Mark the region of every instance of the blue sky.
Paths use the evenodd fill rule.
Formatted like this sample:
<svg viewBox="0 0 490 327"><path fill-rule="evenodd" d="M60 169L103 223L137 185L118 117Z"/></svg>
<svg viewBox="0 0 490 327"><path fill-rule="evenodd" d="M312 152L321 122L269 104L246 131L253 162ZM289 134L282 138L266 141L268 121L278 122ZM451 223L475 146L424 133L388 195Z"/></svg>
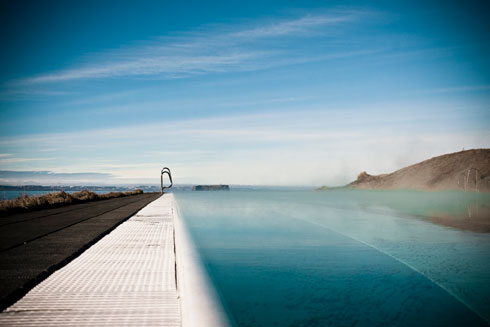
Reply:
<svg viewBox="0 0 490 327"><path fill-rule="evenodd" d="M341 1L189 2L62 1L42 2L4 1L0 10L2 57L0 61L0 171L0 182L9 183L68 183L120 184L135 183L156 183L161 166L171 166L176 183L218 183L264 185L340 185L352 181L362 169L374 174L391 171L436 155L468 148L490 147L490 78L488 2Z"/></svg>

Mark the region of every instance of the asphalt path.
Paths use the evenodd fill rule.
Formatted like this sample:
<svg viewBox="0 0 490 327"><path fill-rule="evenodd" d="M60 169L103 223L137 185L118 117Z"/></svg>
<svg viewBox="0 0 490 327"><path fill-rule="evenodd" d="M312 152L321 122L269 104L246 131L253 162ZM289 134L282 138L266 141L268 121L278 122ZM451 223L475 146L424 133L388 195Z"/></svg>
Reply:
<svg viewBox="0 0 490 327"><path fill-rule="evenodd" d="M0 217L0 311L4 309L19 299L33 287L57 270L75 258L97 241L146 205L159 197L160 193L147 193L131 196L97 201L32 212Z"/></svg>

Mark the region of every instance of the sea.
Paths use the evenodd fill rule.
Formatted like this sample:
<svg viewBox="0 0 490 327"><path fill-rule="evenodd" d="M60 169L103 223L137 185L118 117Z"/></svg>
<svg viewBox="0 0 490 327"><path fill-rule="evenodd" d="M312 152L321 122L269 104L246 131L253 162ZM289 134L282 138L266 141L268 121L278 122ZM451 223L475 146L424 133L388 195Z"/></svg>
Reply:
<svg viewBox="0 0 490 327"><path fill-rule="evenodd" d="M230 319L234 326L489 326L490 317L490 234L475 229L487 213L490 205L490 195L486 193L442 192L336 190L326 191L232 190L228 192L174 192L179 211L195 243L203 263ZM466 222L472 222L469 229L465 229Z"/></svg>
<svg viewBox="0 0 490 327"><path fill-rule="evenodd" d="M46 194L53 192L59 192L59 188L55 190L44 190L40 191L24 190L14 190L4 191L0 190L0 200L4 200L13 199L23 196L25 194L29 196L36 196ZM127 188L123 188L119 189L115 188L110 190L91 190L89 187L88 189L96 193L101 194L112 192L117 192L119 191L124 192L129 190ZM70 193L79 192L80 190L69 191L68 189L67 193Z"/></svg>

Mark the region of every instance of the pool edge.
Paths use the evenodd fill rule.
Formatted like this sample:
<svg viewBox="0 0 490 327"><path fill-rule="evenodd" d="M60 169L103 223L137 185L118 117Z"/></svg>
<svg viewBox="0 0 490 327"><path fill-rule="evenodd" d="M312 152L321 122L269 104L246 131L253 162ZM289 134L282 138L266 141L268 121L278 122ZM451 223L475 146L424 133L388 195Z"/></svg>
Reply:
<svg viewBox="0 0 490 327"><path fill-rule="evenodd" d="M174 217L174 229L176 265L176 279L179 298L181 306L182 324L184 327L193 326L208 327L231 326L224 309L202 263L185 223L181 217L178 205L173 194L165 194L171 198Z"/></svg>

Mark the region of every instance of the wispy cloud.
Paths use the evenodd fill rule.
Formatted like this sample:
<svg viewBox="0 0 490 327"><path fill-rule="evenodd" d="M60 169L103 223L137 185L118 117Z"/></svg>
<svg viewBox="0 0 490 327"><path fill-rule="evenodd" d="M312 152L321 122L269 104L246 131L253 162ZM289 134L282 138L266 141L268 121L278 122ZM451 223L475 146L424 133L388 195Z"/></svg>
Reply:
<svg viewBox="0 0 490 327"><path fill-rule="evenodd" d="M289 20L263 25L230 34L234 37L255 39L256 38L266 38L290 35L299 35L310 34L320 27L324 27L330 25L336 25L341 23L354 21L359 19L361 15L366 14L358 11L340 11L336 13L324 15L309 15L296 19Z"/></svg>
<svg viewBox="0 0 490 327"><path fill-rule="evenodd" d="M156 178L162 165L170 165L179 183L212 182L256 184L304 184L327 183L331 185L346 183L352 180L362 170L377 173L389 172L432 156L467 148L488 146L489 132L480 130L437 131L431 122L437 119L444 125L446 121L453 119L450 105L427 111L425 107L415 104L404 107L398 103L397 110L408 113L403 120L390 115L393 105L377 106L363 113L353 109L346 108L255 113L173 121L160 121L148 124L63 133L45 134L1 139L0 144L1 153L30 153L34 156L42 158L42 149L57 148L58 160L34 162L2 164L2 169L32 169L75 172L93 171L113 174L118 177L139 180ZM288 171L298 171L294 176L288 176ZM247 170L248 166L254 166L254 173ZM28 158L19 154L18 158Z"/></svg>
<svg viewBox="0 0 490 327"><path fill-rule="evenodd" d="M312 37L334 32L333 26L338 34L340 24L357 23L363 15L363 11L343 11L337 10L320 15L307 15L298 18L277 20L244 26L223 26L203 32L188 33L180 36L162 38L117 51L102 53L88 60L84 65L59 71L21 79L14 81L13 86L35 85L76 80L139 76L155 76L166 79L177 78L198 74L255 70L297 62L298 56L294 48L274 47L269 44L259 43L263 39L282 38L291 36ZM352 52L341 52L337 53L328 53L323 56L327 59L338 58L345 56L352 56ZM301 61L316 60L320 58L306 57Z"/></svg>
<svg viewBox="0 0 490 327"><path fill-rule="evenodd" d="M46 161L55 160L55 158L28 158L14 157L10 157L4 158L0 156L0 165L20 163L27 162Z"/></svg>
<svg viewBox="0 0 490 327"><path fill-rule="evenodd" d="M107 78L123 76L150 75L164 74L166 78L175 78L187 74L197 74L205 72L219 72L221 71L243 69L246 61L259 58L262 54L250 52L248 53L242 53L200 56L189 56L185 57L169 56L148 56L148 57L120 63L96 65L78 69L68 70L52 74L44 75L27 79L23 82L30 84L56 82L79 79L103 78Z"/></svg>
<svg viewBox="0 0 490 327"><path fill-rule="evenodd" d="M91 184L110 184L114 179L113 174L88 172L84 173L57 173L50 171L18 171L0 170L0 183L4 184L19 185L25 184L64 185L72 183Z"/></svg>
<svg viewBox="0 0 490 327"><path fill-rule="evenodd" d="M9 97L13 95L18 96L22 96L26 95L31 96L31 95L38 96L66 96L76 94L73 92L59 91L47 90L43 90L31 88L18 88L14 89L10 89L0 93L1 98Z"/></svg>
<svg viewBox="0 0 490 327"><path fill-rule="evenodd" d="M461 109L457 104L433 103L430 111L426 111L418 102L402 104L377 104L363 106L364 111L359 111L357 107L319 108L292 108L287 111L265 111L256 113L223 115L204 118L157 121L153 123L106 128L65 133L55 133L8 137L0 139L0 148L18 147L33 145L37 147L36 151L47 149L62 149L72 145L88 148L106 148L112 143L120 145L144 141L154 145L155 140L165 140L165 150L151 150L167 154L178 154L188 150L178 149L179 139L191 139L195 138L196 142L208 142L207 137L223 142L274 140L283 141L316 139L321 141L326 135L336 137L354 135L354 131L372 130L381 126L388 131L397 130L400 125L423 128L419 121L429 121L440 117L443 112L446 119L453 119ZM207 153L208 149L193 149L194 153ZM395 106L400 115L388 115ZM173 143L177 144L174 151L168 149ZM410 113L410 116L401 115L402 112ZM433 126L428 122L426 127Z"/></svg>
<svg viewBox="0 0 490 327"><path fill-rule="evenodd" d="M448 87L442 88L436 88L424 90L419 91L418 93L429 94L450 93L457 92L465 92L482 91L486 91L490 90L490 85L469 85L467 86Z"/></svg>

